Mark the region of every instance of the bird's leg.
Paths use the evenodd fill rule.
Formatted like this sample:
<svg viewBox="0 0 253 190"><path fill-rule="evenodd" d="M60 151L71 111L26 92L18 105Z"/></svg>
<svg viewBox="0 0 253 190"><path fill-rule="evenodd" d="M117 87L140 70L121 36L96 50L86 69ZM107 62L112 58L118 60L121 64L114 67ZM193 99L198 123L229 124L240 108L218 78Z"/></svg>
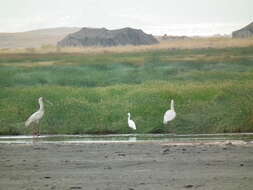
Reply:
<svg viewBox="0 0 253 190"><path fill-rule="evenodd" d="M37 137L40 136L40 126L38 122L37 127Z"/></svg>
<svg viewBox="0 0 253 190"><path fill-rule="evenodd" d="M34 132L33 139L33 143L35 143L39 140L38 139L39 134L38 136L39 132L39 123L35 123L34 126Z"/></svg>
<svg viewBox="0 0 253 190"><path fill-rule="evenodd" d="M167 125L167 129L166 127L168 133L173 134L175 133L174 129L171 127L170 126L169 122Z"/></svg>
<svg viewBox="0 0 253 190"><path fill-rule="evenodd" d="M35 129L35 124L32 124L31 129L32 127L32 133L33 139L35 136L35 132L36 134Z"/></svg>
<svg viewBox="0 0 253 190"><path fill-rule="evenodd" d="M32 124L31 129L32 127L32 142L34 145L35 141L35 124Z"/></svg>

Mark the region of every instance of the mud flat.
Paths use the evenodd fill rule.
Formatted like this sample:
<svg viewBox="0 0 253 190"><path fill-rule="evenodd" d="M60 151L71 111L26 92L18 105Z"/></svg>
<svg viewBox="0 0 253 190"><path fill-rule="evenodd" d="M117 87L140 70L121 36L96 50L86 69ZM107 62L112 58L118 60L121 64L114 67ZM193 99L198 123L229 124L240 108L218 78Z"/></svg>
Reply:
<svg viewBox="0 0 253 190"><path fill-rule="evenodd" d="M136 143L127 142L125 143L85 143L81 144L77 143L71 144L51 143L21 144L0 144L0 189L7 190L42 190L46 189L55 190L71 190L76 189L99 190L176 190L187 189L210 190L252 190L253 184L253 143L231 144L232 143L215 144L202 143L196 144L178 144L174 143L150 142L146 143L142 142Z"/></svg>

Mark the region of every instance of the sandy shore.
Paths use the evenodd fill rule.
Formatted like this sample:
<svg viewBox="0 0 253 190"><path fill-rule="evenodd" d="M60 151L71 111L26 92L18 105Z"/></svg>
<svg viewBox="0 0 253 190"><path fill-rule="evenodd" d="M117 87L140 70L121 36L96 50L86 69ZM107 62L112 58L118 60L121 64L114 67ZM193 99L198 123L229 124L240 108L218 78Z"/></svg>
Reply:
<svg viewBox="0 0 253 190"><path fill-rule="evenodd" d="M0 144L0 190L42 190L46 189L55 190L71 190L76 189L99 190L170 190L187 189L210 190L253 190L253 144L239 145L215 145L201 144L192 146L186 145L168 145L161 143L114 143L110 144L100 143L95 144L67 144L63 145L59 144Z"/></svg>

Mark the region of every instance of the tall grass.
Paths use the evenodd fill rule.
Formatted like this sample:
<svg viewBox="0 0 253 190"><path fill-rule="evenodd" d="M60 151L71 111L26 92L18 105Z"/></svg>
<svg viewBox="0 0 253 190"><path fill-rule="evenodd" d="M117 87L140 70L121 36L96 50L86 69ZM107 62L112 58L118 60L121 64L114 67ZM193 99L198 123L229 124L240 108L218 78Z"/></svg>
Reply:
<svg viewBox="0 0 253 190"><path fill-rule="evenodd" d="M50 53L51 54L0 54L0 134L27 134L31 131L23 126L28 116L38 108L37 98L42 96L53 102L54 106L46 105L46 114L42 121L41 126L43 133L54 134L73 134L94 133L98 134L111 133L129 133L133 132L127 127L127 113L130 112L137 125L137 133L206 133L229 132L253 132L253 50L250 46L246 48L209 49L183 50L160 50L143 52L100 54L95 55ZM169 107L171 97L175 100L177 114L177 118L166 127L162 124L163 114Z"/></svg>
<svg viewBox="0 0 253 190"><path fill-rule="evenodd" d="M46 114L41 124L42 129L44 133L55 134L71 134L94 133L98 134L105 133L127 133L132 132L127 126L127 112L131 112L134 120L136 121L138 133L162 133L166 132L187 133L205 133L228 132L245 132L252 131L253 126L253 122L252 118L253 114L253 86L251 82L246 82L242 83L238 82L206 83L169 84L166 82L149 82L139 85L125 85L109 87L95 88L81 88L52 86L30 87L21 88L21 87L7 88L1 89L1 103L0 108L1 122L0 134L21 134L29 132L24 126L24 120L38 107L37 102L37 98L41 96L45 97L54 103L54 106L46 105ZM164 112L169 108L171 98L174 98L176 105L177 119L164 128L162 121Z"/></svg>
<svg viewBox="0 0 253 190"><path fill-rule="evenodd" d="M0 60L0 85L5 87L22 86L47 85L73 86L82 87L100 87L121 84L140 84L147 81L154 80L168 81L173 83L178 82L203 81L246 80L252 80L253 63L252 48L233 48L220 50L213 49L207 50L185 50L163 51L155 51L139 53L113 54L91 56L89 55L53 54L37 55L13 55Z"/></svg>

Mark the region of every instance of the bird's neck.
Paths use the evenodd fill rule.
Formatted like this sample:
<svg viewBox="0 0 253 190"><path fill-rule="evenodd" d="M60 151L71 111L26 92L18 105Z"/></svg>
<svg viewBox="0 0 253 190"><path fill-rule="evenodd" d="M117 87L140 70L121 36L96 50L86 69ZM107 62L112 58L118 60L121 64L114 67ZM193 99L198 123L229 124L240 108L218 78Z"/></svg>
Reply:
<svg viewBox="0 0 253 190"><path fill-rule="evenodd" d="M43 102L39 102L39 107L40 105L39 110L44 111L44 106Z"/></svg>
<svg viewBox="0 0 253 190"><path fill-rule="evenodd" d="M174 103L172 101L171 106L171 110L174 111Z"/></svg>
<svg viewBox="0 0 253 190"><path fill-rule="evenodd" d="M130 119L130 115L128 115L128 122Z"/></svg>

